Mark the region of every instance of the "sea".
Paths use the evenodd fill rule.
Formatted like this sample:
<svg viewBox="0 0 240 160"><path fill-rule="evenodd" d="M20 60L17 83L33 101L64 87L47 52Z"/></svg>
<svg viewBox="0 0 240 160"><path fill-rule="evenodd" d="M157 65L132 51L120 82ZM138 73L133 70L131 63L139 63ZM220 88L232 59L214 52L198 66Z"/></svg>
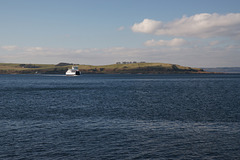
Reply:
<svg viewBox="0 0 240 160"><path fill-rule="evenodd" d="M37 75L0 75L0 159L7 160L43 159L50 160L92 160L123 160L153 159L160 160L170 159L183 160L199 159L210 160L240 160L240 74L162 74L158 75L130 74L117 74L113 75L95 74L85 74L78 76L70 77L63 75Z"/></svg>

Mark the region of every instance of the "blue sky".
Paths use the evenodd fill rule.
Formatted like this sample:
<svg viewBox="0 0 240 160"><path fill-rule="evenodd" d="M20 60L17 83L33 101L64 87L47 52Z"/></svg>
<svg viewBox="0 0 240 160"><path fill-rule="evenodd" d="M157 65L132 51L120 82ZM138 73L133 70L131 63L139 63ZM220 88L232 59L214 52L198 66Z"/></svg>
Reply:
<svg viewBox="0 0 240 160"><path fill-rule="evenodd" d="M104 64L112 64L118 61L136 61L157 62L178 64L186 66L199 67L231 67L236 66L240 67L240 0L203 0L199 1L189 0L169 0L165 1L161 0L0 0L0 63L42 63L55 64L61 62L66 62L97 65Z"/></svg>

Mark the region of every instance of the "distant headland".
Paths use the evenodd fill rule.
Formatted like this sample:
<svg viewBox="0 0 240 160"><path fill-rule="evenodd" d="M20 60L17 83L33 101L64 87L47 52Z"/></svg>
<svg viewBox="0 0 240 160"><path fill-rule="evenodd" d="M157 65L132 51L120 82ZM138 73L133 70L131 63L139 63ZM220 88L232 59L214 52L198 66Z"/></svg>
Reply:
<svg viewBox="0 0 240 160"><path fill-rule="evenodd" d="M102 65L98 66L90 65L77 65L79 66L79 70L84 74L180 74L203 73L209 73L200 68L196 68L181 66L176 64L158 63L137 62L133 61L135 62L117 62L116 64L108 65ZM53 64L26 64L4 63L0 63L0 74L65 74L65 73L69 67L70 69L73 64L71 63L65 63L61 62L61 63L55 65Z"/></svg>

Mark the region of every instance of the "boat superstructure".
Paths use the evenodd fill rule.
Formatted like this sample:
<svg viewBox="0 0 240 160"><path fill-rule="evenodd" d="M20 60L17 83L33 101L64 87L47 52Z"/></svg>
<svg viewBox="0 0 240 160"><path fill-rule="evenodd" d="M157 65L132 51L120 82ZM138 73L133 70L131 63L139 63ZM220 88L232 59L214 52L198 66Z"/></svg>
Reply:
<svg viewBox="0 0 240 160"><path fill-rule="evenodd" d="M72 67L72 68L67 70L66 75L69 76L74 76L82 74L81 73L78 68L79 67L75 65L73 66Z"/></svg>

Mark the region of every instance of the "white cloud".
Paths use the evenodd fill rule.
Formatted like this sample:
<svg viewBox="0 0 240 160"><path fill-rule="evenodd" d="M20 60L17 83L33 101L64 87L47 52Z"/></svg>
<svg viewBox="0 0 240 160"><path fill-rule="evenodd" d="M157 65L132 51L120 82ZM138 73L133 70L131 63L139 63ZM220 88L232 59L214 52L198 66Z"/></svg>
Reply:
<svg viewBox="0 0 240 160"><path fill-rule="evenodd" d="M80 53L85 52L81 49L78 49L74 51L76 53Z"/></svg>
<svg viewBox="0 0 240 160"><path fill-rule="evenodd" d="M122 26L118 28L118 31L121 31L125 29L125 28L126 27Z"/></svg>
<svg viewBox="0 0 240 160"><path fill-rule="evenodd" d="M174 47L183 45L187 42L183 39L177 38L175 38L171 40L161 40L157 41L153 40L149 40L144 43L146 47L147 46L167 46Z"/></svg>
<svg viewBox="0 0 240 160"><path fill-rule="evenodd" d="M181 19L179 19L166 23L159 21L149 19L145 19L140 23L135 23L132 27L132 31L134 32L149 33L157 35L183 36L190 37L196 37L205 38L221 36L232 36L239 37L240 35L240 13L231 13L223 15L222 15L215 13L211 14L205 13L200 13L202 14L197 14L190 17L183 16Z"/></svg>
<svg viewBox="0 0 240 160"><path fill-rule="evenodd" d="M135 23L132 27L132 31L136 32L149 33L153 33L157 30L159 29L157 28L161 28L161 24L162 22L149 19L144 19L143 22L139 23L140 24Z"/></svg>
<svg viewBox="0 0 240 160"><path fill-rule="evenodd" d="M21 52L22 51L33 52L42 51L45 49L41 47L19 47L14 45L10 45L8 46L1 46L0 48L7 51L16 51L17 50Z"/></svg>
<svg viewBox="0 0 240 160"><path fill-rule="evenodd" d="M17 49L17 46L13 45L8 45L10 46L3 46L1 47L3 50L12 51Z"/></svg>
<svg viewBox="0 0 240 160"><path fill-rule="evenodd" d="M25 50L29 52L33 52L42 51L44 49L41 47L29 47L25 49Z"/></svg>
<svg viewBox="0 0 240 160"><path fill-rule="evenodd" d="M216 41L212 41L208 44L210 44L210 46L214 46L220 43L217 39Z"/></svg>

